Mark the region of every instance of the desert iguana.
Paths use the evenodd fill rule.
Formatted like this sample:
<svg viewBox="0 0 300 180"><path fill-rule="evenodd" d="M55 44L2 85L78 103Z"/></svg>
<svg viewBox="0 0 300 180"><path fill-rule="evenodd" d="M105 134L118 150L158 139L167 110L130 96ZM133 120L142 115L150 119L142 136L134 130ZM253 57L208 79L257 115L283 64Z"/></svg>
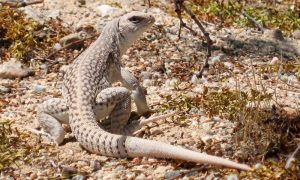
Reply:
<svg viewBox="0 0 300 180"><path fill-rule="evenodd" d="M169 158L178 159L200 163L205 163L223 166L245 170L251 170L249 166L218 157L196 152L179 147L156 141L139 138L131 136L127 136L144 124L147 120L141 120L137 123L127 124L131 111L131 89L138 113L142 114L149 111L144 94L137 80L127 71L121 67L120 58L137 38L154 23L155 19L152 15L140 12L131 12L113 20L105 26L99 38L75 60L65 74L63 83L62 94L64 99L50 99L41 104L38 109L38 115L39 121L44 130L50 134L59 145L63 141L65 133L61 123L69 124L74 135L81 145L88 151L102 155L116 157L144 157ZM98 124L97 120L107 117L110 121L110 128L106 129ZM119 81L126 87L112 87L113 82Z"/></svg>

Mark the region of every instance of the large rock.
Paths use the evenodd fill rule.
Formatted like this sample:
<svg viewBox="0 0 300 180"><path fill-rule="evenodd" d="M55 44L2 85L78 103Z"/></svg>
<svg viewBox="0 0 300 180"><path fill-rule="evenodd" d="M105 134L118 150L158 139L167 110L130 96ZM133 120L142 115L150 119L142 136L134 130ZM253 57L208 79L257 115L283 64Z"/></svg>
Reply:
<svg viewBox="0 0 300 180"><path fill-rule="evenodd" d="M18 62L13 59L0 65L0 78L7 79L13 79L26 77L32 75L34 75L34 71L33 71L30 69L22 67L22 64L19 62Z"/></svg>

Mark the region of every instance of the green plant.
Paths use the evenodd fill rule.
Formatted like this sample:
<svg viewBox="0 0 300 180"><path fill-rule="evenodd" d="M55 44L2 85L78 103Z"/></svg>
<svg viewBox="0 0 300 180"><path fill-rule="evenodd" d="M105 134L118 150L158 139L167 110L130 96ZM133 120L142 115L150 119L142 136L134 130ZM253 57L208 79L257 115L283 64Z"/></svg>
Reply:
<svg viewBox="0 0 300 180"><path fill-rule="evenodd" d="M25 14L21 11L5 7L1 7L0 10L0 38L4 39L3 45L8 48L8 53L7 51L6 56L10 57L21 58L29 54L30 50L36 47L37 45L37 40L33 33L41 28L41 26L37 22L30 19L25 19Z"/></svg>
<svg viewBox="0 0 300 180"><path fill-rule="evenodd" d="M10 121L5 121L1 120L0 123L0 171L9 168L12 164L17 165L20 160L24 160L26 156L30 153L30 149L28 147L28 143L27 145L26 140L29 136L29 134L21 132L14 128L12 128L12 122Z"/></svg>

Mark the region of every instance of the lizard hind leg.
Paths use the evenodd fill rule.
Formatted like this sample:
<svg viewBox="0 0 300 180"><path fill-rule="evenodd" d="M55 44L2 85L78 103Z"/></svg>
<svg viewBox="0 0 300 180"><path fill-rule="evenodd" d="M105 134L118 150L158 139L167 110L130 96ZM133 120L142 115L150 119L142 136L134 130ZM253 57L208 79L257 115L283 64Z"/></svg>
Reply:
<svg viewBox="0 0 300 180"><path fill-rule="evenodd" d="M68 124L69 123L68 112L68 108L66 103L65 100L57 98L53 98L46 101L38 106L38 120L40 124L40 126L44 129L46 133L49 133L51 137L57 144L61 144L63 142L65 134L64 128L62 127L62 123Z"/></svg>

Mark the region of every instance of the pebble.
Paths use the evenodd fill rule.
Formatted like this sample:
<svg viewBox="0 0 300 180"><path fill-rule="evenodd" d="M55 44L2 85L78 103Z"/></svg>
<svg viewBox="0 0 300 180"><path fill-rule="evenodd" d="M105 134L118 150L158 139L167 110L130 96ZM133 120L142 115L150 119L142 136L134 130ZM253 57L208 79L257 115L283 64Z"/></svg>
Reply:
<svg viewBox="0 0 300 180"><path fill-rule="evenodd" d="M292 34L295 39L300 39L300 29L298 29L294 31L293 34Z"/></svg>
<svg viewBox="0 0 300 180"><path fill-rule="evenodd" d="M261 163L257 163L256 165L255 163L255 169L257 170L261 169L263 165Z"/></svg>
<svg viewBox="0 0 300 180"><path fill-rule="evenodd" d="M238 176L235 174L230 174L227 178L227 180L239 180Z"/></svg>
<svg viewBox="0 0 300 180"><path fill-rule="evenodd" d="M77 2L81 5L85 5L86 4L86 0L77 0Z"/></svg>
<svg viewBox="0 0 300 180"><path fill-rule="evenodd" d="M280 63L280 61L278 57L273 57L271 61L270 60L270 65L272 65Z"/></svg>
<svg viewBox="0 0 300 180"><path fill-rule="evenodd" d="M144 87L149 87L154 85L154 82L150 79L146 79L142 81L144 82L142 83Z"/></svg>
<svg viewBox="0 0 300 180"><path fill-rule="evenodd" d="M146 179L146 175L142 173L136 177L135 180L142 180Z"/></svg>
<svg viewBox="0 0 300 180"><path fill-rule="evenodd" d="M270 38L271 38L282 41L284 40L284 37L282 31L279 29L272 29L270 30L265 30L264 35L265 37Z"/></svg>
<svg viewBox="0 0 300 180"><path fill-rule="evenodd" d="M179 171L169 171L165 173L165 179L174 179L181 176L181 172Z"/></svg>
<svg viewBox="0 0 300 180"><path fill-rule="evenodd" d="M208 62L209 65L212 65L216 63L220 62L223 55L217 55L219 56L215 56L211 58Z"/></svg>
<svg viewBox="0 0 300 180"><path fill-rule="evenodd" d="M205 136L201 136L201 140L206 144L211 144L212 140L212 136L208 135L203 135Z"/></svg>
<svg viewBox="0 0 300 180"><path fill-rule="evenodd" d="M61 44L57 43L55 43L53 47L55 50L60 50L62 48Z"/></svg>
<svg viewBox="0 0 300 180"><path fill-rule="evenodd" d="M34 88L34 92L36 93L40 93L45 92L46 88L45 86L41 85L35 85Z"/></svg>
<svg viewBox="0 0 300 180"><path fill-rule="evenodd" d="M152 73L147 71L142 71L140 74L141 77L143 77L143 79L151 79L152 75Z"/></svg>
<svg viewBox="0 0 300 180"><path fill-rule="evenodd" d="M34 172L30 174L30 179L32 180L37 179L38 176L37 173Z"/></svg>
<svg viewBox="0 0 300 180"><path fill-rule="evenodd" d="M101 5L96 8L99 10L99 11L102 17L112 16L112 15L120 9L116 8L115 8L109 5Z"/></svg>
<svg viewBox="0 0 300 180"><path fill-rule="evenodd" d="M92 169L92 171L97 171L101 169L101 165L99 161L97 160L93 160L90 162L90 166Z"/></svg>
<svg viewBox="0 0 300 180"><path fill-rule="evenodd" d="M151 128L150 131L151 135L154 136L161 134L163 134L163 131L158 128Z"/></svg>
<svg viewBox="0 0 300 180"><path fill-rule="evenodd" d="M153 174L156 178L161 179L159 178L164 178L165 177L165 173L169 171L167 170L171 170L173 168L170 166L158 166L160 167L156 167L158 168L154 170Z"/></svg>
<svg viewBox="0 0 300 180"><path fill-rule="evenodd" d="M233 69L234 66L233 63L229 62L224 62L224 66L229 69Z"/></svg>
<svg viewBox="0 0 300 180"><path fill-rule="evenodd" d="M168 79L165 81L165 85L168 87L174 87L178 85L179 84L179 80L175 78L171 78L173 79Z"/></svg>
<svg viewBox="0 0 300 180"><path fill-rule="evenodd" d="M7 87L3 86L0 85L0 94L4 94L12 92L11 91L11 89Z"/></svg>
<svg viewBox="0 0 300 180"><path fill-rule="evenodd" d="M65 46L79 40L83 39L83 34L79 32L80 33L73 33L66 36L65 36L59 40L59 42L61 46ZM73 45L68 48L73 48L78 47L83 45L83 42L79 43L80 44L76 43Z"/></svg>
<svg viewBox="0 0 300 180"><path fill-rule="evenodd" d="M156 38L155 34L150 33L146 33L145 36L145 38L149 41L154 41Z"/></svg>
<svg viewBox="0 0 300 180"><path fill-rule="evenodd" d="M76 168L69 166L62 165L62 167L61 165L63 175L64 173L69 174L74 174L78 172Z"/></svg>
<svg viewBox="0 0 300 180"><path fill-rule="evenodd" d="M77 175L71 178L73 179L70 180L85 180L87 178L85 176L81 175Z"/></svg>
<svg viewBox="0 0 300 180"><path fill-rule="evenodd" d="M242 159L240 160L246 160L248 157L248 155L244 152L240 150L239 150L235 152L235 156L239 157L240 158Z"/></svg>

